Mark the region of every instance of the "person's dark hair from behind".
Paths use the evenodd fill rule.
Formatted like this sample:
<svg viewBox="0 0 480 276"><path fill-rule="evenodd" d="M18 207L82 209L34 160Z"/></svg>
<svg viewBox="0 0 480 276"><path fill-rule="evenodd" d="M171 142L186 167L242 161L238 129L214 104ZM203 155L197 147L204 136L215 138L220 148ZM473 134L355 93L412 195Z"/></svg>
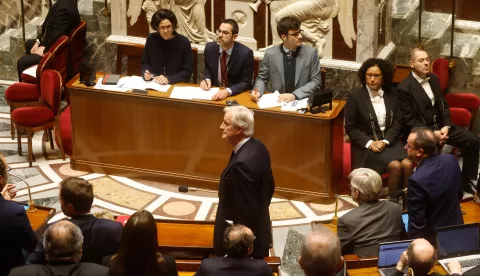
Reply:
<svg viewBox="0 0 480 276"><path fill-rule="evenodd" d="M387 61L383 59L375 58L369 58L363 63L357 73L357 76L361 82L362 86L366 86L366 73L368 69L375 66L379 68L382 74L382 78L383 82L382 87L383 91L387 92L391 90L391 88L393 77L393 68L391 64Z"/></svg>
<svg viewBox="0 0 480 276"><path fill-rule="evenodd" d="M119 276L131 276L135 275L150 276L159 276L164 274L164 262L163 255L157 252L158 246L156 223L151 213L145 210L142 210L135 213L129 218L123 230L121 237L117 254L112 257L110 265L110 275Z"/></svg>
<svg viewBox="0 0 480 276"><path fill-rule="evenodd" d="M236 258L244 258L249 256L253 250L253 244L255 237L250 229L243 225L238 224L227 227L224 233L224 243L223 243L225 251L229 257Z"/></svg>
<svg viewBox="0 0 480 276"><path fill-rule="evenodd" d="M289 31L291 30L295 30L295 31L300 29L301 23L298 19L291 17L285 17L281 19L280 19L277 25L277 32L279 36L283 35L287 36Z"/></svg>
<svg viewBox="0 0 480 276"><path fill-rule="evenodd" d="M177 19L175 15L171 10L165 9L160 9L154 13L151 19L151 23L150 24L152 29L158 31L159 24L164 20L166 19L170 21L174 30L177 28Z"/></svg>
<svg viewBox="0 0 480 276"><path fill-rule="evenodd" d="M82 213L87 213L90 211L93 201L94 197L93 190L93 186L86 180L81 178L75 177L71 177L64 180L60 182L60 196L65 204L71 204L77 212Z"/></svg>

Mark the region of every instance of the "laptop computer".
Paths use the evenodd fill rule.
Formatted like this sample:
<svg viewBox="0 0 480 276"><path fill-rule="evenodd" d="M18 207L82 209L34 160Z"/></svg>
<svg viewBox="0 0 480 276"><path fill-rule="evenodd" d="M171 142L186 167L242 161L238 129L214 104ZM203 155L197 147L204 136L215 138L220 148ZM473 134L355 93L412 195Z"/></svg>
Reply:
<svg viewBox="0 0 480 276"><path fill-rule="evenodd" d="M383 276L387 276L392 275L396 270L396 266L403 252L406 251L412 240L403 240L405 241L400 241L381 243L379 244L378 265L378 272ZM407 271L405 269L404 273Z"/></svg>
<svg viewBox="0 0 480 276"><path fill-rule="evenodd" d="M480 264L480 226L477 222L472 224L468 224L445 227L437 228L436 230L437 250L439 262L445 270L449 272L446 264L455 260L459 261L462 268L462 273Z"/></svg>

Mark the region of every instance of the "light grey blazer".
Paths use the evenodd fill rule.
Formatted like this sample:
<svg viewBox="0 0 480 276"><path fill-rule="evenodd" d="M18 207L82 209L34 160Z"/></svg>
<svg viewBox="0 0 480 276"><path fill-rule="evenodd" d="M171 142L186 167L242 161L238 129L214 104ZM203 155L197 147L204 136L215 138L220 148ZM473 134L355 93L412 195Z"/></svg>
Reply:
<svg viewBox="0 0 480 276"><path fill-rule="evenodd" d="M307 97L321 87L321 74L319 58L316 49L306 45L302 45L300 50L296 59L295 78L295 89L293 92L298 99L302 99ZM283 63L283 53L280 48L283 44L267 49L260 67L259 73L254 86L261 95L264 93L269 80L271 83L272 92L277 91L281 93L285 92L284 66Z"/></svg>

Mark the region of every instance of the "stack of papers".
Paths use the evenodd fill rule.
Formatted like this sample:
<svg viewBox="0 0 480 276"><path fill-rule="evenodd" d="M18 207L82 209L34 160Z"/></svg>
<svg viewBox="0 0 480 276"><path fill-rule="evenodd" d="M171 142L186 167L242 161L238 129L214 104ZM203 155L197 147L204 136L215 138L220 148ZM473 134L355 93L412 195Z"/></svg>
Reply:
<svg viewBox="0 0 480 276"><path fill-rule="evenodd" d="M303 109L307 108L308 104L308 98L305 98L301 100L295 100L291 102L285 103L281 108L282 111L296 111L299 109Z"/></svg>
<svg viewBox="0 0 480 276"><path fill-rule="evenodd" d="M273 92L275 93L266 94L262 95L258 101L257 103L258 105L261 109L268 108L276 107L284 105L284 102L278 102L278 100L280 93L277 91Z"/></svg>
<svg viewBox="0 0 480 276"><path fill-rule="evenodd" d="M162 92L167 92L170 87L170 85L162 85L157 83L153 81L147 81L143 80L143 78L139 76L132 76L128 77L124 77L120 79L117 83L118 87L132 89L139 89L143 90L150 89Z"/></svg>
<svg viewBox="0 0 480 276"><path fill-rule="evenodd" d="M103 78L99 78L99 79L94 87L95 89L106 90L120 92L125 92L129 90L131 89L127 88L118 87L118 85L104 85L102 84Z"/></svg>
<svg viewBox="0 0 480 276"><path fill-rule="evenodd" d="M206 100L212 100L212 96L219 91L219 88L211 88L210 90L206 91L202 89L199 87L190 87L186 86L184 87L174 87L172 92L171 93L170 98L181 99L191 100L195 99Z"/></svg>

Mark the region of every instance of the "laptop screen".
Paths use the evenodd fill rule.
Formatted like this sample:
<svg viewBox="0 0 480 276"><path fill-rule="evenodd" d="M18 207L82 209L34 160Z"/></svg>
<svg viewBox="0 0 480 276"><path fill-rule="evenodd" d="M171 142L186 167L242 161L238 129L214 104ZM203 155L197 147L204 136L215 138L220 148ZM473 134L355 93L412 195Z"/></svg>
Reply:
<svg viewBox="0 0 480 276"><path fill-rule="evenodd" d="M381 243L379 246L378 268L387 267L391 267L395 266L398 262L402 253L406 250L412 241L410 239L409 241L405 241L386 243Z"/></svg>
<svg viewBox="0 0 480 276"><path fill-rule="evenodd" d="M408 224L409 220L408 213L404 213L402 214L402 218L405 228L406 232L408 232Z"/></svg>
<svg viewBox="0 0 480 276"><path fill-rule="evenodd" d="M437 231L437 241L438 253L439 257L445 257L460 256L478 251L480 251L479 240L479 224L469 224L465 225L461 225L452 227L438 228Z"/></svg>

